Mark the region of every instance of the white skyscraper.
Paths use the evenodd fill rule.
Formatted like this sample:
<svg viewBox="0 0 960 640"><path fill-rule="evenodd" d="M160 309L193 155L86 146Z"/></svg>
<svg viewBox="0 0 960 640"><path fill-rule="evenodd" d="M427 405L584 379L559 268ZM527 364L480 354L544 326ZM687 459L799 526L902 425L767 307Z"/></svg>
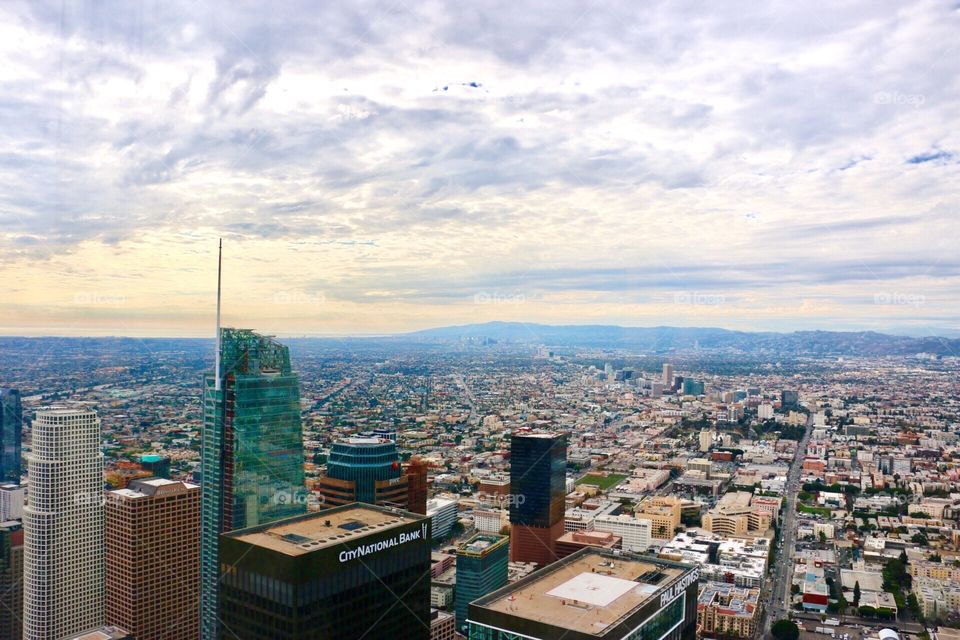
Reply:
<svg viewBox="0 0 960 640"><path fill-rule="evenodd" d="M24 640L56 640L102 625L104 621L104 540L103 461L100 445L100 421L95 411L85 408L54 407L38 410L32 429L32 452L28 457L30 487L28 504L24 509L24 581L23 636Z"/></svg>

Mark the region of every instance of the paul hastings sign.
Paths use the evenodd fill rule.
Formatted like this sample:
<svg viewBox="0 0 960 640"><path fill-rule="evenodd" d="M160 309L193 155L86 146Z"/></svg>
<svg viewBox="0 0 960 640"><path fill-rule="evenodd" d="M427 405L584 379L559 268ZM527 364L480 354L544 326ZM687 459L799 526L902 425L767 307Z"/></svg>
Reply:
<svg viewBox="0 0 960 640"><path fill-rule="evenodd" d="M338 560L342 563L374 554L387 549L399 546L412 541L422 541L426 540L427 534L427 522L422 522L419 530L406 532L402 532L397 535L387 539L359 546L351 550L345 550L340 552Z"/></svg>
<svg viewBox="0 0 960 640"><path fill-rule="evenodd" d="M692 584L699 580L699 568L695 568L690 572L683 576L676 582L664 591L661 596L660 606L664 607L686 590Z"/></svg>

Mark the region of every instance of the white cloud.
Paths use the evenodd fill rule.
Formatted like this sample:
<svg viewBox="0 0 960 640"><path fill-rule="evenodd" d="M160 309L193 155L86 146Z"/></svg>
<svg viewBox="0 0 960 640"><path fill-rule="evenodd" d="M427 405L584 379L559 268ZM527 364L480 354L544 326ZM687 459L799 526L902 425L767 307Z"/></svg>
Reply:
<svg viewBox="0 0 960 640"><path fill-rule="evenodd" d="M187 263L200 273L216 236L225 235L249 282L242 287L246 324L272 323L277 331L391 330L479 318L471 299L479 291L521 292L525 304L483 309L481 313L554 321L590 319L684 324L703 318L704 310L658 304L665 291L707 289L728 302L710 311L718 323L739 328L861 326L920 331L915 309L860 304L890 290L926 296L922 326L960 332L956 251L960 142L955 126L960 105L956 35L960 13L944 3L914 3L629 4L537 3L383 3L254 5L174 3L35 3L0 6L0 272L13 324L30 327L40 314L70 324L72 308L59 309L58 269L80 269L89 288L104 282L126 301L122 309L147 315L148 308L114 272L140 250L145 269L136 284L164 297L182 332L205 330L170 264ZM280 279L284 290L324 291L324 302L291 315L268 310Z"/></svg>

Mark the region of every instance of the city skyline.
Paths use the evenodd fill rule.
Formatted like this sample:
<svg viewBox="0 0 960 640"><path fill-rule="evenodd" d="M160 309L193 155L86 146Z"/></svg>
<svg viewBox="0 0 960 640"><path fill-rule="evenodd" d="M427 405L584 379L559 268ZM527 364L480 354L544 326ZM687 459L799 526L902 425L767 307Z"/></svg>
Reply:
<svg viewBox="0 0 960 640"><path fill-rule="evenodd" d="M491 319L571 324L713 326L753 330L868 329L913 335L957 335L960 304L955 241L960 143L953 123L960 98L954 38L960 11L944 2L722 7L676 4L591 7L520 5L485 11L454 5L361 4L349 8L286 4L265 13L251 7L222 12L171 3L114 7L34 3L3 5L0 83L10 124L0 129L8 150L0 171L0 335L209 336L217 237L225 237L224 320L281 334L384 334Z"/></svg>

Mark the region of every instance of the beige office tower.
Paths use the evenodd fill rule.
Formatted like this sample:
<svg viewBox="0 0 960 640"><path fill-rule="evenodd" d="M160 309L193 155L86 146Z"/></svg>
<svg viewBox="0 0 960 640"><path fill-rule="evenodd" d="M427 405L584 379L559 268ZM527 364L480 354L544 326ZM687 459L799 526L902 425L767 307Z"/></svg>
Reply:
<svg viewBox="0 0 960 640"><path fill-rule="evenodd" d="M196 640L199 636L200 592L200 489L197 485L160 478L146 478L132 481L127 488L108 492L106 502L106 619L108 623L126 629L138 640Z"/></svg>
<svg viewBox="0 0 960 640"><path fill-rule="evenodd" d="M662 377L662 381L666 388L670 388L673 384L673 368L672 364L666 363L663 366Z"/></svg>
<svg viewBox="0 0 960 640"><path fill-rule="evenodd" d="M95 411L82 407L53 407L38 410L32 428L32 451L28 457L30 485L28 505L24 509L24 601L23 640L58 640L102 625L104 618L104 544L103 459L100 447L100 421Z"/></svg>

